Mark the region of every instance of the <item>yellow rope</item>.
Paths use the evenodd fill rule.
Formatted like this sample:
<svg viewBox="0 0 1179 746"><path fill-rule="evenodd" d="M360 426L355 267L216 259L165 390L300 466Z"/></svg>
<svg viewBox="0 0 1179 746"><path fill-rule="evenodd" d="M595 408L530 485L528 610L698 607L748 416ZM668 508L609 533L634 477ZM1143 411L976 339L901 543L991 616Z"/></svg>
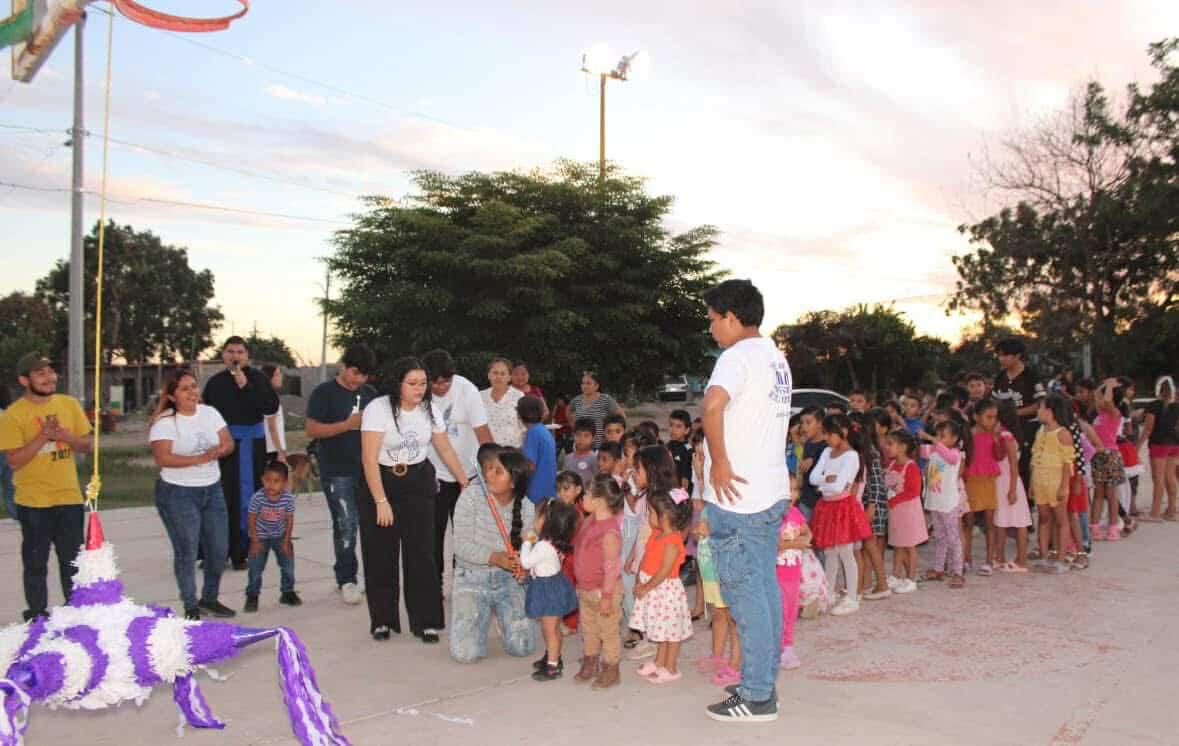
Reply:
<svg viewBox="0 0 1179 746"><path fill-rule="evenodd" d="M96 510L101 487L100 455L101 409L102 352L103 348L102 325L105 228L111 102L114 13L108 15L107 56L105 77L103 147L100 194L100 209L98 234L95 296L94 407L96 417L92 458L93 472L86 490L86 499L91 510ZM75 138L81 135L75 132Z"/></svg>

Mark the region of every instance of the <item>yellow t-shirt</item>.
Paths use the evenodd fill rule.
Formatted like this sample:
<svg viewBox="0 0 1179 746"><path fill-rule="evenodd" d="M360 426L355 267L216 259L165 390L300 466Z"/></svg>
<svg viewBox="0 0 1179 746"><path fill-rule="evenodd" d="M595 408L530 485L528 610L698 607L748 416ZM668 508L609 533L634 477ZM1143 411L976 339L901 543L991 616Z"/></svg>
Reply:
<svg viewBox="0 0 1179 746"><path fill-rule="evenodd" d="M41 508L82 503L82 496L72 449L65 443L52 441L45 444L37 455L22 467L14 469L15 500L18 505L34 508ZM59 423L77 436L84 436L90 432L90 425L78 401L68 395L54 394L46 404L34 404L23 398L13 403L0 417L0 450L7 451L22 447L35 439L45 417L55 414Z"/></svg>

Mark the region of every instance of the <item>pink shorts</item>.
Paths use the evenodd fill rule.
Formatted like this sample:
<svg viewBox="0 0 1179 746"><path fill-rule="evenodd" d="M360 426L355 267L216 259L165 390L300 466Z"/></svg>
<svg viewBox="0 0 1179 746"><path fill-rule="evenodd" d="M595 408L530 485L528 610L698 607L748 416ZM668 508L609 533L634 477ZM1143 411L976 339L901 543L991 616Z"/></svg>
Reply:
<svg viewBox="0 0 1179 746"><path fill-rule="evenodd" d="M1149 445L1149 455L1151 459L1158 459L1175 458L1179 457L1179 445Z"/></svg>

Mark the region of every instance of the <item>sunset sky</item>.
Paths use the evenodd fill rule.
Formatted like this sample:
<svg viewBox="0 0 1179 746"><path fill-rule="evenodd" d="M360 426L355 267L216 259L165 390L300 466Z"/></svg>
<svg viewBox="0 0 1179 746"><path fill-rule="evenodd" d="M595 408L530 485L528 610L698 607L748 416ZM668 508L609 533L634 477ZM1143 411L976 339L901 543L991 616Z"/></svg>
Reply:
<svg viewBox="0 0 1179 746"><path fill-rule="evenodd" d="M608 157L630 172L648 178L651 191L676 196L670 229L714 223L723 233L713 258L735 276L754 278L768 297L767 330L806 311L895 299L922 332L954 340L972 319L946 316L940 306L956 277L949 258L966 247L955 226L986 214L970 158L1014 127L1028 125L1057 109L1091 77L1119 92L1128 81L1151 82L1146 45L1179 31L1179 4L1173 0L990 2L556 2L394 4L364 0L329 2L259 2L228 32L189 37L147 29L120 18L115 23L111 161L109 216L189 249L192 266L212 269L227 322L220 335L252 329L285 338L308 363L318 363L320 326L316 308L331 231L345 227L362 194L406 195L410 170L426 168L451 172L542 167L558 158L597 158L597 84L578 72L581 51L604 41L618 53L647 49L653 64L647 79L611 84L608 94ZM32 85L0 80L0 292L26 290L69 250L69 149L62 146L71 122L72 37L67 37ZM87 26L87 186L98 191L106 14L95 11ZM157 0L149 5L173 12L232 10L236 3ZM87 200L87 229L98 217L98 200ZM174 203L197 203L247 211L212 210Z"/></svg>

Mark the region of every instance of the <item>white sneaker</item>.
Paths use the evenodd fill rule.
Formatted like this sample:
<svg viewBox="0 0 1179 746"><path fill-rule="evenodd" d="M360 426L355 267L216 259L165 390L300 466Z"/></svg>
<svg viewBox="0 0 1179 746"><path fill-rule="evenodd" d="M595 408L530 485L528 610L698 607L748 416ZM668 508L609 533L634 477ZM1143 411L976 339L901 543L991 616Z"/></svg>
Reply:
<svg viewBox="0 0 1179 746"><path fill-rule="evenodd" d="M362 600L362 593L356 583L347 583L340 587L340 591L342 599L346 604L353 605L359 604Z"/></svg>
<svg viewBox="0 0 1179 746"><path fill-rule="evenodd" d="M895 576L889 575L886 581L888 588L895 591L895 590L903 581Z"/></svg>
<svg viewBox="0 0 1179 746"><path fill-rule="evenodd" d="M917 584L912 579L905 579L899 581L897 586L892 590L896 593L901 594L915 592L918 588Z"/></svg>
<svg viewBox="0 0 1179 746"><path fill-rule="evenodd" d="M835 616L839 616L848 615L856 612L859 608L859 603L853 596L848 596L842 600L832 609L830 613Z"/></svg>
<svg viewBox="0 0 1179 746"><path fill-rule="evenodd" d="M893 590L889 588L878 592L874 591L870 591L863 594L863 598L867 600L879 600L892 596Z"/></svg>

